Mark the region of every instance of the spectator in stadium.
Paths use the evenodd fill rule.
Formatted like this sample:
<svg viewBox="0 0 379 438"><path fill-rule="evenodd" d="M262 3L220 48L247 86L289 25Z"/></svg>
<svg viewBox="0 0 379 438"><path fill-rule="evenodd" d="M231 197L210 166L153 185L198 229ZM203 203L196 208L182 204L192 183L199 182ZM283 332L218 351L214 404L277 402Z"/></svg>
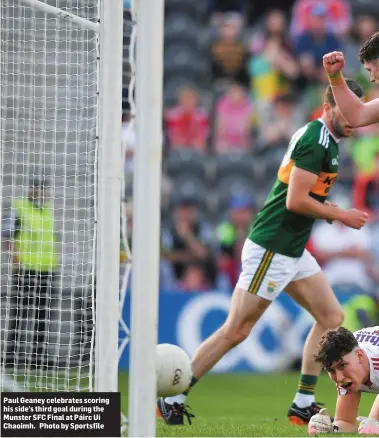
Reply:
<svg viewBox="0 0 379 438"><path fill-rule="evenodd" d="M322 3L317 3L310 8L307 28L296 37L294 41L295 47L295 52L299 59L301 72L311 84L319 83L325 80L325 76L322 64L323 54L336 50L342 45L334 34L330 32L327 28L328 13L326 5Z"/></svg>
<svg viewBox="0 0 379 438"><path fill-rule="evenodd" d="M232 152L235 150L249 151L251 147L251 131L253 119L253 106L244 87L237 83L233 83L228 88L224 96L219 99L216 105L215 114L214 141L214 149L216 153Z"/></svg>
<svg viewBox="0 0 379 438"><path fill-rule="evenodd" d="M209 11L211 15L211 23L216 26L221 25L224 19L226 14L232 13L237 14L242 18L245 11L246 5L246 0L208 0L209 7Z"/></svg>
<svg viewBox="0 0 379 438"><path fill-rule="evenodd" d="M14 201L11 214L5 221L2 233L3 245L11 253L13 265L12 278L12 286L10 300L7 336L5 354L5 366L17 366L21 354L20 346L23 329L22 325L23 320L27 320L33 333L31 340L25 341L26 347L27 362L36 366L44 366L49 365L48 353L46 344L50 314L49 305L52 297L55 277L58 269L58 240L55 228L53 209L47 202L47 181L42 177L34 177L30 183L28 195Z"/></svg>
<svg viewBox="0 0 379 438"><path fill-rule="evenodd" d="M241 20L232 13L225 18L223 23L219 30L219 34L215 41L211 44L210 51L210 57L212 68L212 77L214 86L220 89L224 89L232 82L237 82L247 86L249 82L249 77L247 71L248 50L241 38Z"/></svg>
<svg viewBox="0 0 379 438"><path fill-rule="evenodd" d="M371 172L363 173L365 172L359 172L356 176L353 188L353 200L355 208L359 208L368 213L371 220L376 220L379 216L379 152L376 152L374 160L375 166Z"/></svg>
<svg viewBox="0 0 379 438"><path fill-rule="evenodd" d="M375 271L374 271L376 275L375 282L376 280L376 285L379 286L379 218L377 215L374 220L369 224L369 230L371 237L371 251L374 257L376 266ZM379 291L377 287L377 299L378 309L379 307Z"/></svg>
<svg viewBox="0 0 379 438"><path fill-rule="evenodd" d="M124 220L126 220L126 237L121 232L120 241L120 285L122 285L126 267L128 262L131 262L127 259L128 255L124 239L125 237L130 249L132 249L133 214L133 199L124 199L123 207L124 209ZM159 285L160 289L166 290L170 289L175 282L175 278L172 265L165 255L165 253L162 249L159 266ZM130 280L128 284L131 284Z"/></svg>
<svg viewBox="0 0 379 438"><path fill-rule="evenodd" d="M293 94L283 94L276 97L273 102L272 109L261 115L260 120L260 142L267 148L281 149L280 153L283 154L283 148L287 148L290 140L294 132L302 126L305 122L304 115L297 103Z"/></svg>
<svg viewBox="0 0 379 438"><path fill-rule="evenodd" d="M211 251L213 240L213 234L211 230L204 221L201 220L196 199L191 196L186 196L182 195L176 200L173 215L173 224L169 229L163 232L162 239L162 246L166 257L173 265L175 276L177 281L181 281L188 264L193 263L203 263L209 276L208 282L214 283L214 262Z"/></svg>
<svg viewBox="0 0 379 438"><path fill-rule="evenodd" d="M204 264L200 262L189 262L186 266L181 280L177 284L179 291L184 292L205 292L211 289L210 285L209 280L207 276Z"/></svg>
<svg viewBox="0 0 379 438"><path fill-rule="evenodd" d="M356 132L360 134L356 138L352 138L349 142L352 155L356 169L358 175L363 174L367 176L374 174L377 167L376 157L379 153L379 124L373 124L366 127L359 128ZM369 94L368 100L379 97L378 90L372 89Z"/></svg>
<svg viewBox="0 0 379 438"><path fill-rule="evenodd" d="M371 237L369 231L365 228L358 230L347 227L343 224L338 222L328 223L324 221L319 223L312 233L312 238L313 252L316 258L322 267L324 273L330 284L334 287L346 287L358 292L367 293L372 293L374 286L374 260L371 250ZM344 205L348 209L350 203L348 199L340 197L334 200L340 205Z"/></svg>
<svg viewBox="0 0 379 438"><path fill-rule="evenodd" d="M277 94L281 94L290 90L297 81L299 77L299 66L293 55L292 49L287 38L287 25L286 18L283 12L279 10L273 10L268 14L264 31L254 35L251 42L250 49L252 54L248 66L251 79L251 89L255 100L259 103L263 103L270 102Z"/></svg>
<svg viewBox="0 0 379 438"><path fill-rule="evenodd" d="M345 58L345 64L344 69L346 76L355 78L360 81L361 85L366 84L366 89L369 84L369 81L362 65L357 55L359 49L367 39L377 31L378 23L374 16L362 15L364 16L359 17L352 29L351 35L343 41L342 48Z"/></svg>
<svg viewBox="0 0 379 438"><path fill-rule="evenodd" d="M168 139L171 148L179 149L184 148L189 148L201 152L205 151L209 134L209 117L208 112L199 107L198 94L195 89L188 87L182 87L178 93L178 106L166 111L165 118Z"/></svg>
<svg viewBox="0 0 379 438"><path fill-rule="evenodd" d="M230 200L229 205L228 218L218 226L217 231L219 245L218 264L218 269L220 273L227 276L231 285L236 284L240 270L242 248L247 236L255 214L256 205L254 200L251 196L245 195L235 195Z"/></svg>
<svg viewBox="0 0 379 438"><path fill-rule="evenodd" d="M327 16L327 30L339 36L346 35L350 28L352 23L352 19L350 7L347 0L297 0L293 7L292 13L291 28L290 32L292 37L296 37L306 31L308 31L311 26L310 22L312 10L317 5L321 4L326 8Z"/></svg>

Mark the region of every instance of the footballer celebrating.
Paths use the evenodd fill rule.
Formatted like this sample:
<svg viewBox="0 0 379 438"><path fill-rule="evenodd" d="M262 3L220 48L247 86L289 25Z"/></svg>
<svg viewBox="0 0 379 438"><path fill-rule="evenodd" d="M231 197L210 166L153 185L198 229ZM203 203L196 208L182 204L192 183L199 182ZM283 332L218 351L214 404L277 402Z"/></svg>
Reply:
<svg viewBox="0 0 379 438"><path fill-rule="evenodd" d="M340 326L340 329L327 331L320 340L318 351L315 356L315 360L322 365L336 385L338 393L334 423L332 424L329 416L324 410L312 417L308 425L309 434L328 433L335 431L349 433L357 431L356 420L360 421L358 433L368 435L379 435L379 396L375 400L368 418L362 417L357 417L362 392L379 393L379 327L374 327L361 329L354 333Z"/></svg>
<svg viewBox="0 0 379 438"><path fill-rule="evenodd" d="M375 99L367 103L363 103L350 89L342 74L342 70L344 66L344 56L342 52L331 52L323 56L323 64L328 76L333 92L336 103L348 123L353 127L362 127L379 122L379 99ZM359 52L360 60L370 76L370 81L374 83L379 83L379 31L373 35L364 43Z"/></svg>
<svg viewBox="0 0 379 438"><path fill-rule="evenodd" d="M279 169L276 181L262 209L257 216L242 252L242 270L231 300L230 310L225 323L198 348L192 360L193 377L189 389L182 394L157 400L157 413L169 424L183 424L185 415L190 421L190 415L185 406L186 397L193 386L230 350L245 340L256 323L275 298L284 290L303 307L310 312L316 321L308 336L304 348L301 374L298 391L287 415L293 424L307 424L312 416L320 411L320 406L315 403L314 392L321 366L313 360L319 338L329 328L337 328L343 323L343 311L317 262L305 248L315 219L323 219L329 221L339 221L351 228L360 229L367 222L367 213L355 209L345 210L324 201L337 177L339 161L338 141L351 135L354 129L344 118L334 100L330 85L325 92L322 117L307 124L294 134ZM362 88L352 80L347 80L346 85L359 101L363 96Z"/></svg>

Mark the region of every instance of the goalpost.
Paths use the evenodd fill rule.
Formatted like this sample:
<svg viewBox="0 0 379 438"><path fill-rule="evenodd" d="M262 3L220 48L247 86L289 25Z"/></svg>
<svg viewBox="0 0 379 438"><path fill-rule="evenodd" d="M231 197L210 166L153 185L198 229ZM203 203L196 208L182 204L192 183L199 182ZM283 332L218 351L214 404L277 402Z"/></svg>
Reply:
<svg viewBox="0 0 379 438"><path fill-rule="evenodd" d="M136 9L137 33L136 108L137 145L134 175L133 250L132 298L131 307L131 340L129 390L129 436L156 436L155 404L156 400L156 377L155 356L157 340L160 236L161 163L163 138L162 133L162 113L164 14L164 0L133 0L132 4Z"/></svg>
<svg viewBox="0 0 379 438"><path fill-rule="evenodd" d="M121 189L121 116L123 3L119 0L0 0L0 143L1 211L2 215L1 290L1 390L26 391L117 391L119 288L120 199ZM39 216L31 211L38 207L43 213Z"/></svg>
<svg viewBox="0 0 379 438"><path fill-rule="evenodd" d="M121 109L123 0L0 0L0 170L1 236L10 251L0 251L1 287L0 390L16 391L117 391L117 359L128 342L128 330L121 318L124 290L119 293L120 218L122 158L121 145ZM132 334L129 400L130 436L155 436L155 347L157 340L158 279L160 227L160 201L163 35L164 0L132 0L134 36L138 20L137 47L135 51L133 37L129 51L131 58L130 102L137 129L137 146L135 163L133 248L134 264L132 291ZM25 268L16 270L25 256L20 249L20 235L30 217L21 209L29 204L28 195L37 188L41 194L38 203L50 214L54 237L49 243L57 260L53 267L52 285L42 300L40 287L35 285L25 293ZM38 225L32 237L41 254L46 242L38 241ZM121 329L126 335L118 348L119 318ZM132 103L136 79L136 109ZM137 53L137 69L133 64ZM15 251L20 263L14 259Z"/></svg>

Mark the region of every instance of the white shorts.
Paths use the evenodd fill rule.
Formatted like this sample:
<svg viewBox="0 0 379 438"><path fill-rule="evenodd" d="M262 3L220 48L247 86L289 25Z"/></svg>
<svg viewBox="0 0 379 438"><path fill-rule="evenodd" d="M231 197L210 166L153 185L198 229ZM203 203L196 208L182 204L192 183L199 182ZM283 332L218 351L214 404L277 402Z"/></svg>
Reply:
<svg viewBox="0 0 379 438"><path fill-rule="evenodd" d="M290 282L306 278L315 274L321 270L316 260L306 249L301 257L296 258L285 256L264 248L247 239L242 250L242 270L237 283L237 287L264 298L271 301L275 299L285 288Z"/></svg>

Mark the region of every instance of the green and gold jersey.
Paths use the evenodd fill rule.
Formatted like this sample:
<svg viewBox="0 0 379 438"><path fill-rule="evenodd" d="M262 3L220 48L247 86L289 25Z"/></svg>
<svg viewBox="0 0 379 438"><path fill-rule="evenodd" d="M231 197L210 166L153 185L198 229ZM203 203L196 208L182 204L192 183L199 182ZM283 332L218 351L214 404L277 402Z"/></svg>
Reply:
<svg viewBox="0 0 379 438"><path fill-rule="evenodd" d="M290 212L286 207L286 200L291 170L295 166L318 175L317 181L310 191L310 196L323 203L337 177L339 156L338 141L332 134L322 119L318 119L309 123L297 131L293 136L278 172L277 179L262 209L258 214L249 236L252 241L261 246L274 252L291 257L300 257L309 238L314 222L313 218Z"/></svg>

